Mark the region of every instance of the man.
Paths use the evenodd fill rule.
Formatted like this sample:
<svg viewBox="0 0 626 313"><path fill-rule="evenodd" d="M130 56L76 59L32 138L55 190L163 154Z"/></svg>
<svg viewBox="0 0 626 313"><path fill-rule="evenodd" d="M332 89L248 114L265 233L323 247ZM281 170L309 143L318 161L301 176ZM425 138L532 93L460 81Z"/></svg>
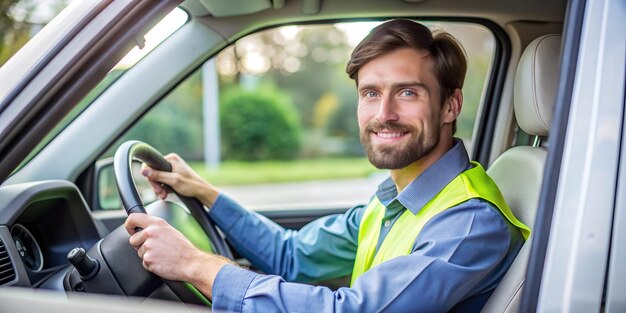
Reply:
<svg viewBox="0 0 626 313"><path fill-rule="evenodd" d="M257 312L406 312L479 311L512 262L529 232L511 213L495 185L478 164L470 163L462 142L453 137L456 119L462 107L462 87L466 69L464 52L454 38L445 33L432 34L427 27L409 20L392 20L377 27L355 48L346 71L357 83L360 136L370 162L378 168L391 170L390 178L383 182L367 207L354 207L344 214L325 217L311 223L298 232L286 230L254 213L246 211L192 171L186 163L176 155L167 156L173 167L173 173L143 170L159 197L165 198L168 192L158 183L165 183L184 195L196 197L211 209L209 214L225 233L239 253L268 276L237 267L227 260L199 251L185 237L162 220L142 214L131 214L126 223L133 244L147 269L167 279L190 282L213 300L214 310ZM333 291L328 288L297 283L344 276L352 274L351 286ZM143 227L143 231L135 233L135 226Z"/></svg>

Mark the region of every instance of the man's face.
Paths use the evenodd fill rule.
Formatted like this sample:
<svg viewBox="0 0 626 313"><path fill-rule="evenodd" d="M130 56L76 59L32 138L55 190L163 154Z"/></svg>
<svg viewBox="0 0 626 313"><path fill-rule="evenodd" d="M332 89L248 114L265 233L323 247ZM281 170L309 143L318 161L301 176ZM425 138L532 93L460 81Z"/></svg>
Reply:
<svg viewBox="0 0 626 313"><path fill-rule="evenodd" d="M364 65L358 72L358 119L360 131L360 139L372 164L380 169L401 169L422 158L432 151L439 141L441 126L441 102L439 94L439 86L432 68L432 61L425 52L407 48L397 50L374 59Z"/></svg>

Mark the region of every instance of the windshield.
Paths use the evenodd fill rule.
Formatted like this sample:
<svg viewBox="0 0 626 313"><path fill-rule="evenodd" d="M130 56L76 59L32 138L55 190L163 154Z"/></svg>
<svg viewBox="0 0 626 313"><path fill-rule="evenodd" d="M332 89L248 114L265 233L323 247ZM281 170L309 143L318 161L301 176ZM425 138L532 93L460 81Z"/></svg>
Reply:
<svg viewBox="0 0 626 313"><path fill-rule="evenodd" d="M0 34L0 67L11 57L68 5L72 0L15 0L13 1L0 1Z"/></svg>
<svg viewBox="0 0 626 313"><path fill-rule="evenodd" d="M152 28L144 37L144 41L139 45L134 47L103 79L100 83L87 94L77 105L39 144L21 163L13 172L11 175L18 171L25 165L47 145L62 130L100 95L104 91L122 75L173 33L188 21L188 14L180 8L176 8Z"/></svg>
<svg viewBox="0 0 626 313"><path fill-rule="evenodd" d="M98 2L94 1L75 1L68 6L55 16L52 12L56 12L62 9L63 5L53 6L48 6L55 1L28 1L24 0L15 2L5 1L0 1L4 5L0 20L0 60L3 64L0 70L0 100L4 100L23 78L37 66L59 43L66 34L76 27L96 6ZM49 18L53 19L48 23ZM12 4L7 6L7 2ZM45 13L35 13L40 11ZM0 105L0 110L4 109Z"/></svg>

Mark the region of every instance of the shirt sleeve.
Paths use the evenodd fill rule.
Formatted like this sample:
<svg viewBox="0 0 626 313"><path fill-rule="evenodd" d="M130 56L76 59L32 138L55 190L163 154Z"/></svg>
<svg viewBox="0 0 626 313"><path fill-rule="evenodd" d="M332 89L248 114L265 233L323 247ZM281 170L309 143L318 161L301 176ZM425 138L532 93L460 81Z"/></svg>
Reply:
<svg viewBox="0 0 626 313"><path fill-rule="evenodd" d="M226 235L233 247L256 267L265 273L279 275L288 281L311 282L349 275L353 267L358 239L358 229L364 209L360 207L354 207L345 213L323 217L308 224L299 231L287 230L258 213L248 211L226 196L221 194L208 213Z"/></svg>
<svg viewBox="0 0 626 313"><path fill-rule="evenodd" d="M471 202L447 210L433 218L424 228L416 240L415 249L411 254L395 258L370 269L356 280L354 286L333 291L329 288L288 282L279 276L258 274L230 265L222 269L217 276L213 288L214 310L241 312L416 312L445 312L477 291L477 286L495 272L509 250L511 236L509 228L500 213L488 204Z"/></svg>

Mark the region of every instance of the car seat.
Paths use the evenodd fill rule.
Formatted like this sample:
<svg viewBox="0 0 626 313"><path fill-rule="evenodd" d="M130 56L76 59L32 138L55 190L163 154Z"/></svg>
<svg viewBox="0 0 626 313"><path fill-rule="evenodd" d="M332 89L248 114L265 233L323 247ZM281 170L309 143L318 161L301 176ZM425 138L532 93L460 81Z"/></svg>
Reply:
<svg viewBox="0 0 626 313"><path fill-rule="evenodd" d="M506 201L517 218L532 229L538 204L547 150L541 144L541 139L548 135L558 81L558 72L561 35L546 35L536 39L529 44L521 56L516 73L514 87L514 109L518 126L529 135L536 136L533 146L519 146L511 148L498 157L487 171L499 187ZM519 312L521 297L529 255L531 241L530 237L525 243L508 271L483 308L482 312Z"/></svg>

